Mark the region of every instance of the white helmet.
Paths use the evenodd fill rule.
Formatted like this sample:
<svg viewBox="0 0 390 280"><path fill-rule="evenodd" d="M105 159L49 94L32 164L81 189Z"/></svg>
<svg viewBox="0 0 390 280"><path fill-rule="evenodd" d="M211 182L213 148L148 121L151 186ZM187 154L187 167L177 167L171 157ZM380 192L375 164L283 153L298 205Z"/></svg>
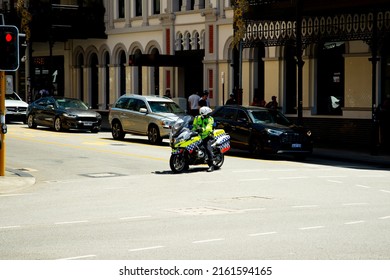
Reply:
<svg viewBox="0 0 390 280"><path fill-rule="evenodd" d="M212 111L212 109L206 106L204 106L200 108L200 114L204 117L208 116Z"/></svg>

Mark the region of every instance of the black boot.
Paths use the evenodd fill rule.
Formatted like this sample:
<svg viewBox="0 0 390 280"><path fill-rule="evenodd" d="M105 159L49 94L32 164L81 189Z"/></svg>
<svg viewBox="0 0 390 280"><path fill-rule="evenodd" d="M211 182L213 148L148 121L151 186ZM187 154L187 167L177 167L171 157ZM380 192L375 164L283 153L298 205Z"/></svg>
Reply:
<svg viewBox="0 0 390 280"><path fill-rule="evenodd" d="M213 172L214 170L214 166L212 165L210 166L209 167L207 171L208 172Z"/></svg>

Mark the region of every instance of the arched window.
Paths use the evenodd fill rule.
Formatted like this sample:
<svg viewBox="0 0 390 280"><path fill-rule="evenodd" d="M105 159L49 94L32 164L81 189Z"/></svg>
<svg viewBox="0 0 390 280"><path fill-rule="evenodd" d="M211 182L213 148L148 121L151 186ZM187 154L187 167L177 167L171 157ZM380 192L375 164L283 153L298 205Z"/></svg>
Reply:
<svg viewBox="0 0 390 280"><path fill-rule="evenodd" d="M190 33L187 32L184 36L184 40L183 44L184 46L184 50L191 50L191 37Z"/></svg>
<svg viewBox="0 0 390 280"><path fill-rule="evenodd" d="M180 32L177 36L175 43L175 50L178 51L182 51L183 49L183 37L181 33Z"/></svg>
<svg viewBox="0 0 390 280"><path fill-rule="evenodd" d="M154 95L159 95L159 76L160 78L159 72L159 68L158 66L154 66L153 69L153 79ZM158 49L154 48L153 48L150 55L157 56L159 53Z"/></svg>
<svg viewBox="0 0 390 280"><path fill-rule="evenodd" d="M79 68L78 79L78 95L81 100L84 100L84 62L84 58L83 54L79 54L77 59L77 63Z"/></svg>
<svg viewBox="0 0 390 280"><path fill-rule="evenodd" d="M197 32L195 32L193 36L192 43L191 41L192 47L192 49L195 50L199 50L200 48L200 42L199 33Z"/></svg>
<svg viewBox="0 0 390 280"><path fill-rule="evenodd" d="M106 107L105 109L109 109L110 99L109 100L110 95L110 91L109 76L110 76L109 71L110 58L109 53L107 50L104 55L105 74L105 78L104 85L105 85L104 92L104 99Z"/></svg>
<svg viewBox="0 0 390 280"><path fill-rule="evenodd" d="M95 53L91 55L90 60L90 94L90 102L91 102L90 106L94 109L98 109L99 99L99 95L98 97L99 90L98 67L98 59L96 54Z"/></svg>
<svg viewBox="0 0 390 280"><path fill-rule="evenodd" d="M120 96L126 93L126 66L125 68L126 60L126 56L125 51L121 50L119 54L119 92L119 96Z"/></svg>

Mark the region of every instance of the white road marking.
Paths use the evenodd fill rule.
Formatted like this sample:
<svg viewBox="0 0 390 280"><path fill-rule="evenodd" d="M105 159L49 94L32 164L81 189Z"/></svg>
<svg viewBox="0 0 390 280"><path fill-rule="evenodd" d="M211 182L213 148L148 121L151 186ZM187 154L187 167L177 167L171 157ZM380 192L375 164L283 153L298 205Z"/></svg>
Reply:
<svg viewBox="0 0 390 280"><path fill-rule="evenodd" d="M311 230L324 228L324 226L314 226L312 227L306 227L298 228L301 230Z"/></svg>
<svg viewBox="0 0 390 280"><path fill-rule="evenodd" d="M362 177L367 178L379 178L388 177L385 175L360 175L356 176L359 177L364 178Z"/></svg>
<svg viewBox="0 0 390 280"><path fill-rule="evenodd" d="M276 234L278 232L265 232L261 233L257 233L249 234L249 236L253 237L257 236L261 236L268 235Z"/></svg>
<svg viewBox="0 0 390 280"><path fill-rule="evenodd" d="M20 225L17 225L13 226L4 226L0 227L0 229L8 229L21 228L21 226Z"/></svg>
<svg viewBox="0 0 390 280"><path fill-rule="evenodd" d="M221 239L216 239L200 240L191 242L194 244L203 243L213 242L226 240L223 238L219 238Z"/></svg>
<svg viewBox="0 0 390 280"><path fill-rule="evenodd" d="M292 208L315 208L320 206L318 205L299 205L295 206L292 206Z"/></svg>
<svg viewBox="0 0 390 280"><path fill-rule="evenodd" d="M388 190L379 190L382 192L386 193L390 193L390 191Z"/></svg>
<svg viewBox="0 0 390 280"><path fill-rule="evenodd" d="M321 176L321 175L317 177L319 178L345 178L348 176L342 175L323 175Z"/></svg>
<svg viewBox="0 0 390 280"><path fill-rule="evenodd" d="M294 177L278 177L277 179L281 180L285 180L298 179L306 179L310 177L304 176L296 176Z"/></svg>
<svg viewBox="0 0 390 280"><path fill-rule="evenodd" d="M95 255L86 255L82 256L79 256L66 258L60 259L58 260L75 260L79 259L92 258L97 256Z"/></svg>
<svg viewBox="0 0 390 280"><path fill-rule="evenodd" d="M129 252L135 252L139 251L150 250L157 249L165 247L166 246L154 246L152 247L137 248L135 249L129 249Z"/></svg>
<svg viewBox="0 0 390 280"><path fill-rule="evenodd" d="M340 183L338 184L344 183L342 181L332 180L327 180L328 182L335 183Z"/></svg>
<svg viewBox="0 0 390 280"><path fill-rule="evenodd" d="M150 218L153 216L134 216L132 217L123 217L119 219L122 220L128 220L141 219L146 218Z"/></svg>
<svg viewBox="0 0 390 280"><path fill-rule="evenodd" d="M378 218L382 220L389 219L390 219L390 216L385 216L383 217Z"/></svg>
<svg viewBox="0 0 390 280"><path fill-rule="evenodd" d="M342 204L342 206L357 206L368 205L368 203L344 203L346 204Z"/></svg>
<svg viewBox="0 0 390 280"><path fill-rule="evenodd" d="M370 189L371 187L363 185L359 185L359 184L355 186L362 188Z"/></svg>
<svg viewBox="0 0 390 280"><path fill-rule="evenodd" d="M263 211L267 209L265 208L250 208L246 209L241 209L240 211L246 212L255 211Z"/></svg>
<svg viewBox="0 0 390 280"><path fill-rule="evenodd" d="M30 193L24 193L20 194L6 194L0 195L0 197L7 197L20 196L33 195Z"/></svg>
<svg viewBox="0 0 390 280"><path fill-rule="evenodd" d="M345 225L351 225L364 223L366 221L361 220L359 221L353 221L345 223Z"/></svg>
<svg viewBox="0 0 390 280"><path fill-rule="evenodd" d="M55 225L61 225L72 224L87 223L89 222L86 220L82 220L84 221L70 221L60 222L56 222Z"/></svg>
<svg viewBox="0 0 390 280"><path fill-rule="evenodd" d="M256 181L263 181L272 179L270 178L254 178L252 179L243 179L237 180L241 182Z"/></svg>

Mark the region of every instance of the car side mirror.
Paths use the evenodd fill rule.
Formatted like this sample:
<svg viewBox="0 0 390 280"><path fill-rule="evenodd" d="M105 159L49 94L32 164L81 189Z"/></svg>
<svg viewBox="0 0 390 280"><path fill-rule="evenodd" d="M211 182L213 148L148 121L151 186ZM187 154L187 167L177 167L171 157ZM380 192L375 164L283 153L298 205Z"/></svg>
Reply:
<svg viewBox="0 0 390 280"><path fill-rule="evenodd" d="M140 108L139 112L141 113L145 113L146 114L148 112L146 108Z"/></svg>

